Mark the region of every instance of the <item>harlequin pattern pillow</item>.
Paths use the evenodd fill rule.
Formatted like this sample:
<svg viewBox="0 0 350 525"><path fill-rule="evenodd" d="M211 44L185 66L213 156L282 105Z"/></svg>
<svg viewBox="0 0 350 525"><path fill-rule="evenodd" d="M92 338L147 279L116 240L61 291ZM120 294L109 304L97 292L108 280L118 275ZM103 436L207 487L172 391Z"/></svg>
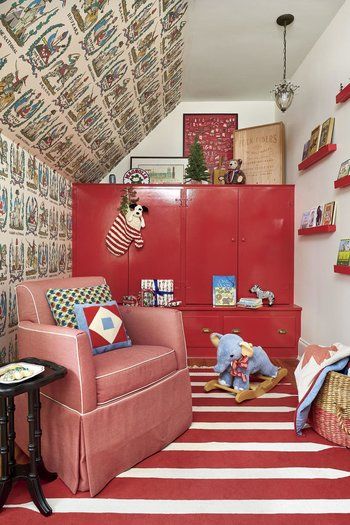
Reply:
<svg viewBox="0 0 350 525"><path fill-rule="evenodd" d="M112 300L111 290L107 284L90 287L61 289L49 289L46 293L47 299L53 316L57 325L72 328L78 328L74 308L76 304L88 304L103 303Z"/></svg>
<svg viewBox="0 0 350 525"><path fill-rule="evenodd" d="M131 341L127 334L122 321L116 301L111 301L104 304L82 305L75 305L74 309L79 329L84 330L88 335L91 343L92 349L94 355L102 353L119 348L131 346Z"/></svg>

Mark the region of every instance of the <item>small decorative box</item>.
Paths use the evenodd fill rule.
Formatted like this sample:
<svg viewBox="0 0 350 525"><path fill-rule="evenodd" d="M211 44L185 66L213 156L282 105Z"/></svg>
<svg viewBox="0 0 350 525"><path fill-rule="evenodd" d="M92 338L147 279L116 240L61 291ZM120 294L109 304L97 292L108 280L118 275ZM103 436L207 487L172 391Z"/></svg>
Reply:
<svg viewBox="0 0 350 525"><path fill-rule="evenodd" d="M170 302L174 300L174 281L171 279L141 279L141 290L154 290L154 295L148 294L144 296L144 306L167 306Z"/></svg>

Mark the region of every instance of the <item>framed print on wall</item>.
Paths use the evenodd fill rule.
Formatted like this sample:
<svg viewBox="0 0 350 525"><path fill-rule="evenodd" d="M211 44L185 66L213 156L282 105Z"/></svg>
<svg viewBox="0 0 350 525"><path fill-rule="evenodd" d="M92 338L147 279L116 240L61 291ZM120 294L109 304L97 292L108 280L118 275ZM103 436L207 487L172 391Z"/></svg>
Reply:
<svg viewBox="0 0 350 525"><path fill-rule="evenodd" d="M200 143L202 145L208 170L211 174L217 168L221 168L227 170L229 162L234 156L234 133L238 128L238 114L222 113L215 114L183 114L183 157L189 157L190 149L197 135Z"/></svg>
<svg viewBox="0 0 350 525"><path fill-rule="evenodd" d="M130 162L130 168L133 169L137 168L146 171L149 175L149 184L184 184L185 170L189 160L185 157L131 157Z"/></svg>

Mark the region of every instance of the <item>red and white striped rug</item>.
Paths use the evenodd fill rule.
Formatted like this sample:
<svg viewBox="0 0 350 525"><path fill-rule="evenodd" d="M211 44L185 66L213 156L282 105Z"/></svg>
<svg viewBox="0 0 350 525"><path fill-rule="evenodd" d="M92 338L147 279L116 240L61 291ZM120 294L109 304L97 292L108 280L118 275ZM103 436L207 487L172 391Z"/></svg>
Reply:
<svg viewBox="0 0 350 525"><path fill-rule="evenodd" d="M350 451L334 445L307 428L302 437L296 437L293 427L293 416L297 400L295 387L286 379L272 391L259 399L237 405L230 395L223 392L204 393L203 384L213 376L209 369L192 368L191 372L194 418L193 426L174 443L113 480L97 497L91 499L86 492L73 496L60 480L44 485L44 492L55 513L48 521L53 524L76 525L88 524L95 525L217 525L218 521L230 525L348 525L350 521ZM1 525L16 524L27 525L47 523L47 518L42 517L30 501L25 486L17 485L10 498L7 507L0 516Z"/></svg>

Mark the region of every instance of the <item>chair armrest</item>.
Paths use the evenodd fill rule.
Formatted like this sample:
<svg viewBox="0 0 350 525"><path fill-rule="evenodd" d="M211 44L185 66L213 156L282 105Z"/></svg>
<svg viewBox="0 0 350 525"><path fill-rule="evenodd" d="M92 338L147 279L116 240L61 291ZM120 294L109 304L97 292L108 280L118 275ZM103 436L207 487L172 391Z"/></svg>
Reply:
<svg viewBox="0 0 350 525"><path fill-rule="evenodd" d="M86 413L95 409L97 405L95 370L90 342L88 336L84 331L51 325L39 324L28 321L21 321L18 326L18 340L19 358L32 357L52 361L67 368L67 375L62 379L44 387L43 392L58 402L81 413Z"/></svg>
<svg viewBox="0 0 350 525"><path fill-rule="evenodd" d="M179 310L167 308L135 307L119 306L120 312L125 325L126 330L133 344L142 345L153 345L162 346L173 349L176 353L178 369L182 369L187 367L187 352L182 319L182 314Z"/></svg>

